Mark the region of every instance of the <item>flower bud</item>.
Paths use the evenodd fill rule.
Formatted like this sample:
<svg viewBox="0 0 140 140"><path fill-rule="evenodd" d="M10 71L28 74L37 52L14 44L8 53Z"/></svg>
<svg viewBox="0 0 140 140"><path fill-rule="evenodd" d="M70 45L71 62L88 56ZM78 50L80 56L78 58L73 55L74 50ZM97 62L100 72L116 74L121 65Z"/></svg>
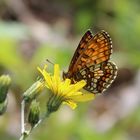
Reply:
<svg viewBox="0 0 140 140"><path fill-rule="evenodd" d="M25 91L23 95L23 99L27 102L31 101L37 97L43 88L44 87L44 83L40 81L38 81L34 83L30 88Z"/></svg>
<svg viewBox="0 0 140 140"><path fill-rule="evenodd" d="M0 102L0 115L4 114L7 108L8 101L6 97L5 102L4 100L1 104Z"/></svg>
<svg viewBox="0 0 140 140"><path fill-rule="evenodd" d="M4 102L6 99L9 87L11 83L11 78L7 75L4 75L0 76L0 103L4 103Z"/></svg>
<svg viewBox="0 0 140 140"><path fill-rule="evenodd" d="M32 101L30 108L28 119L28 121L31 125L33 127L39 122L40 114L40 110L39 101L38 103L35 99L34 101Z"/></svg>

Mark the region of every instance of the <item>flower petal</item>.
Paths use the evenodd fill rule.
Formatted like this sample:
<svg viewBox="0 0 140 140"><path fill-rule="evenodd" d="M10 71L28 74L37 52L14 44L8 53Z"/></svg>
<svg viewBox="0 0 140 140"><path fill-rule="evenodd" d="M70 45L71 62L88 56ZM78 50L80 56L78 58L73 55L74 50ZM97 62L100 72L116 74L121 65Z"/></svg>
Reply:
<svg viewBox="0 0 140 140"><path fill-rule="evenodd" d="M75 96L78 96L83 94L83 93L79 91L78 93L78 91L76 92L75 92L71 95L67 97Z"/></svg>
<svg viewBox="0 0 140 140"><path fill-rule="evenodd" d="M47 65L45 65L42 71L39 67L37 67L38 71L42 74L45 80L46 84L46 85L50 90L54 90L53 89L52 85L53 87L51 75L50 74L46 72Z"/></svg>
<svg viewBox="0 0 140 140"><path fill-rule="evenodd" d="M70 79L66 79L66 80L61 82L59 86L59 91L58 92L62 94L62 92L63 94L65 90L70 86L71 80Z"/></svg>
<svg viewBox="0 0 140 140"><path fill-rule="evenodd" d="M72 84L68 87L70 88L66 88L68 89L64 92L64 95L70 96L74 94L76 92L82 88L86 85L86 82L83 80L80 81L75 84Z"/></svg>
<svg viewBox="0 0 140 140"><path fill-rule="evenodd" d="M55 64L54 67L54 76L52 78L54 88L54 92L57 93L58 93L59 87L61 81L59 80L61 80L60 77L60 69L58 64Z"/></svg>
<svg viewBox="0 0 140 140"><path fill-rule="evenodd" d="M78 106L77 105L74 101L67 100L62 103L65 104L66 104L73 109L74 109Z"/></svg>
<svg viewBox="0 0 140 140"><path fill-rule="evenodd" d="M82 94L80 95L75 95L70 97L70 99L76 102L84 102L92 100L95 98L95 94Z"/></svg>
<svg viewBox="0 0 140 140"><path fill-rule="evenodd" d="M58 64L55 64L54 67L54 78L56 86L58 86L59 88L60 79L61 81L60 76L60 69Z"/></svg>
<svg viewBox="0 0 140 140"><path fill-rule="evenodd" d="M60 69L58 64L55 64L54 67L54 76L56 79L60 79Z"/></svg>

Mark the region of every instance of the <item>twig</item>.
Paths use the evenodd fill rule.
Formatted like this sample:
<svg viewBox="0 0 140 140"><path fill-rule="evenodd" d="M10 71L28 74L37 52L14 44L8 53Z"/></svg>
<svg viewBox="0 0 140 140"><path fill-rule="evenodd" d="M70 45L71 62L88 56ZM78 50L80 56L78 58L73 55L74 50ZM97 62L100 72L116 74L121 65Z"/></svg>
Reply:
<svg viewBox="0 0 140 140"><path fill-rule="evenodd" d="M24 113L25 109L25 103L24 99L21 103L21 133L22 135L25 131L25 125L24 120L25 122L24 116L25 118L25 111Z"/></svg>

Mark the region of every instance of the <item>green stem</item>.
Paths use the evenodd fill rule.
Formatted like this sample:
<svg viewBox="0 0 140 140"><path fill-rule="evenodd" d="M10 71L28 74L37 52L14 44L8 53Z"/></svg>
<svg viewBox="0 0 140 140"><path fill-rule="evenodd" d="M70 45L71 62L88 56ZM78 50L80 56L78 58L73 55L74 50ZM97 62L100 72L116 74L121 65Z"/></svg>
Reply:
<svg viewBox="0 0 140 140"><path fill-rule="evenodd" d="M21 135L20 139L18 140L25 140L37 126L45 120L45 118L48 118L50 114L50 112L47 112L39 121L36 125L29 130L28 131L24 131Z"/></svg>
<svg viewBox="0 0 140 140"><path fill-rule="evenodd" d="M31 133L32 129L30 129L30 130L23 133L22 134L19 140L26 140L26 139Z"/></svg>

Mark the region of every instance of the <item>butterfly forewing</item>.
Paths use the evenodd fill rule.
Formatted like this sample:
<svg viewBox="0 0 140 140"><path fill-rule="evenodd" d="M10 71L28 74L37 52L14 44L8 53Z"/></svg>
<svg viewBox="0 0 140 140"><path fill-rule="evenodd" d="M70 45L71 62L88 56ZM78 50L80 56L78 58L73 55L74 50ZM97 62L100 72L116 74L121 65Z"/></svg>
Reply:
<svg viewBox="0 0 140 140"><path fill-rule="evenodd" d="M84 41L85 42L84 43L80 45L80 44L78 45L83 47L80 47L80 48L76 50L75 55L78 54L76 59L74 61L74 57L73 60L73 66L69 69L71 69L71 72L76 72L82 68L87 66L88 65L94 64L98 64L105 61L109 60L110 56L110 55L112 52L112 42L110 37L108 33L104 31L102 31L98 33L93 37L86 42ZM85 36L84 35L84 40L87 40L85 38ZM82 39L81 42L83 42Z"/></svg>
<svg viewBox="0 0 140 140"><path fill-rule="evenodd" d="M74 69L75 64L77 61L79 57L85 49L86 45L91 39L92 37L93 39L93 35L90 30L87 30L87 31L82 38L74 54L69 66L69 72L73 72L73 67Z"/></svg>

